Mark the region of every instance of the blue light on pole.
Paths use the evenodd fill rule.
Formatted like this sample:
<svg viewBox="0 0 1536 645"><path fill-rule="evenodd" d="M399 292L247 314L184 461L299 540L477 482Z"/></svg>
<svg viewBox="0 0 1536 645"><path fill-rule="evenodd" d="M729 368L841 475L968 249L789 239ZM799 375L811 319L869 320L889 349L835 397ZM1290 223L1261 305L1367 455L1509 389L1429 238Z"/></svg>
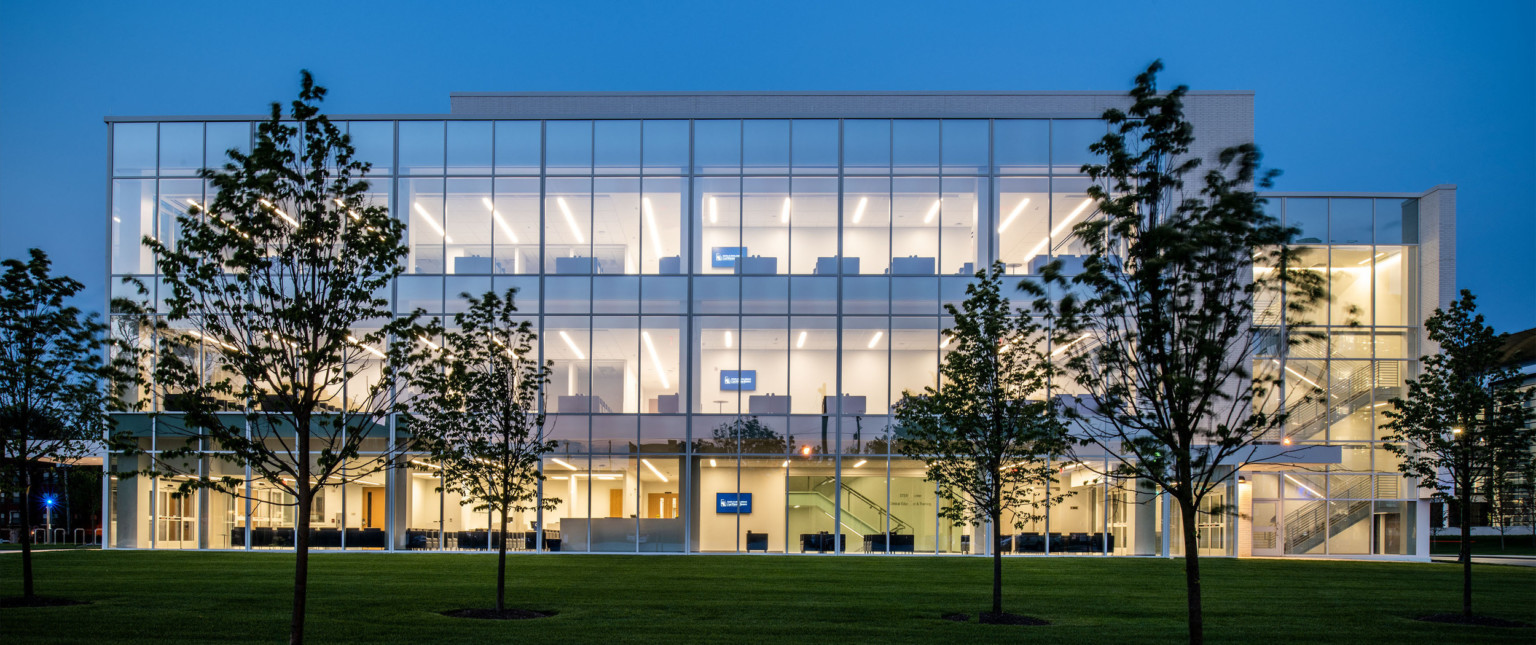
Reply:
<svg viewBox="0 0 1536 645"><path fill-rule="evenodd" d="M57 502L57 498L52 494L43 496L43 505L50 509L55 506Z"/></svg>

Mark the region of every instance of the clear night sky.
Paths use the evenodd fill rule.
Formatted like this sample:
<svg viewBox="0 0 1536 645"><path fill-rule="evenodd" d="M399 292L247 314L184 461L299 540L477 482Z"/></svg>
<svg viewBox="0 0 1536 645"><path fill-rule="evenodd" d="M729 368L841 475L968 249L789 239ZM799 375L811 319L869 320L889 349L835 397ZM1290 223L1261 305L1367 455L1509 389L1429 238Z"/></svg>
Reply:
<svg viewBox="0 0 1536 645"><path fill-rule="evenodd" d="M1507 332L1536 326L1536 2L1093 2L778 2L774 3L612 2L232 2L85 3L0 0L0 255L12 258L37 245L55 257L60 268L89 284L98 303L104 279L105 115L252 114L296 94L299 68L310 68L332 92L326 110L335 113L447 113L450 91L867 90L1124 90L1148 61L1161 56L1169 66L1163 81L1205 89L1256 90L1257 139L1271 165L1286 171L1276 190L1418 192L1443 183L1458 185L1458 286L1474 289L1494 326Z"/></svg>

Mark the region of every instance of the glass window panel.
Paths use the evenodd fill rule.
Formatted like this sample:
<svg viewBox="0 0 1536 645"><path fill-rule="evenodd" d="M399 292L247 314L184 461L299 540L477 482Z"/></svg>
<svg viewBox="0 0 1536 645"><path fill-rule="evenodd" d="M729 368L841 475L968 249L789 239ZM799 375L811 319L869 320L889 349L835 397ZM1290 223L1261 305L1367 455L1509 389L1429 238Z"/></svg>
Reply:
<svg viewBox="0 0 1536 645"><path fill-rule="evenodd" d="M1009 274L1036 273L1043 262L1035 262L1035 258L1043 257L1048 243L1050 196L1048 179L1043 177L998 178L998 207L999 219L997 231L999 258L1006 266Z"/></svg>
<svg viewBox="0 0 1536 645"><path fill-rule="evenodd" d="M743 313L781 313L787 311L789 294L789 278L785 276L749 276L742 278L742 294L741 305Z"/></svg>
<svg viewBox="0 0 1536 645"><path fill-rule="evenodd" d="M446 267L448 273L488 274L493 272L492 240L494 235L491 202L492 181L488 178L451 178L445 181L447 192L444 207L446 250Z"/></svg>
<svg viewBox="0 0 1536 645"><path fill-rule="evenodd" d="M655 414L640 417L640 425L641 452L681 453L686 451L687 425L687 417L681 416Z"/></svg>
<svg viewBox="0 0 1536 645"><path fill-rule="evenodd" d="M841 415L849 417L866 414L886 414L889 408L888 385L890 341L887 318L846 317L843 324L841 369L843 374L842 388L845 396L841 404Z"/></svg>
<svg viewBox="0 0 1536 645"><path fill-rule="evenodd" d="M1370 545L1372 517L1372 502L1368 500L1329 502L1330 516L1329 522L1328 553L1332 555L1370 554Z"/></svg>
<svg viewBox="0 0 1536 645"><path fill-rule="evenodd" d="M851 177L844 180L843 224L844 229L842 273L886 274L890 268L891 180L887 178L869 178Z"/></svg>
<svg viewBox="0 0 1536 645"><path fill-rule="evenodd" d="M540 170L541 138L541 123L537 121L497 121L494 127L495 166L497 174L538 174Z"/></svg>
<svg viewBox="0 0 1536 645"><path fill-rule="evenodd" d="M790 144L789 129L789 120L772 120L750 119L742 121L742 164L744 173L788 173Z"/></svg>
<svg viewBox="0 0 1536 645"><path fill-rule="evenodd" d="M693 262L694 272L709 274L729 274L735 272L737 260L744 255L743 245L740 241L741 209L741 179L731 178L702 178L695 180L694 208L701 230L700 242L701 248L695 250Z"/></svg>
<svg viewBox="0 0 1536 645"><path fill-rule="evenodd" d="M648 414L674 414L685 411L680 399L682 374L681 370L682 342L685 326L683 317L646 317L641 320L640 392L641 404L640 412ZM681 438L676 435L667 438Z"/></svg>
<svg viewBox="0 0 1536 645"><path fill-rule="evenodd" d="M157 123L114 123L113 128L113 175L118 176L154 176L156 169L157 145Z"/></svg>
<svg viewBox="0 0 1536 645"><path fill-rule="evenodd" d="M844 277L843 282L843 290L842 305L844 314L886 314L892 299L890 292L890 278L881 276L862 277Z"/></svg>
<svg viewBox="0 0 1536 645"><path fill-rule="evenodd" d="M1082 165L1097 162L1098 158L1089 151L1089 146L1102 139L1107 132L1105 122L1097 119L1058 119L1051 122L1051 161L1053 172L1059 174L1080 174Z"/></svg>
<svg viewBox="0 0 1536 645"><path fill-rule="evenodd" d="M1320 272L1328 271L1328 247L1296 247L1297 254L1296 265L1298 269ZM1314 304L1302 312L1286 311L1286 319L1292 325L1326 325L1328 321L1328 314L1327 303L1320 302Z"/></svg>
<svg viewBox="0 0 1536 645"><path fill-rule="evenodd" d="M492 123L488 121L449 121L446 128L446 163L449 174L491 174L493 166L493 140Z"/></svg>
<svg viewBox="0 0 1536 645"><path fill-rule="evenodd" d="M599 178L594 180L594 191L592 203L592 252L595 259L595 273L636 274L640 269L640 241L642 226L639 178Z"/></svg>
<svg viewBox="0 0 1536 645"><path fill-rule="evenodd" d="M158 200L158 230L157 239L175 248L179 242L181 227L180 218L189 216L189 212L194 204L205 204L203 197L204 182L200 179L160 180Z"/></svg>
<svg viewBox="0 0 1536 645"><path fill-rule="evenodd" d="M203 123L161 123L159 131L159 166L161 175L195 175L197 171L203 167Z"/></svg>
<svg viewBox="0 0 1536 645"><path fill-rule="evenodd" d="M233 148L245 153L249 150L251 130L249 122L212 122L206 124L204 151L204 163L208 168L222 169L225 163L229 161L228 151ZM356 144L354 136L354 148Z"/></svg>
<svg viewBox="0 0 1536 645"><path fill-rule="evenodd" d="M892 164L894 172L937 173L939 169L940 153L940 136L939 120L895 119L892 125Z"/></svg>
<svg viewBox="0 0 1536 645"><path fill-rule="evenodd" d="M399 153L400 173L420 175L427 174L442 174L444 166L444 121L400 121L399 126Z"/></svg>
<svg viewBox="0 0 1536 645"><path fill-rule="evenodd" d="M833 178L813 178L795 177L791 182L792 216L791 227L790 272L797 274L835 273L837 269L837 205L837 181Z"/></svg>
<svg viewBox="0 0 1536 645"><path fill-rule="evenodd" d="M629 415L602 415L591 418L592 449L594 453L623 454L635 452L637 439L637 418ZM606 492L602 497L601 501L604 506L609 502ZM619 480L607 479L606 481L614 482Z"/></svg>
<svg viewBox="0 0 1536 645"><path fill-rule="evenodd" d="M1372 324L1372 249L1368 247L1355 247L1333 246L1332 250L1331 265L1329 272L1330 311L1330 324L1337 326L1359 324L1368 326Z"/></svg>
<svg viewBox="0 0 1536 645"><path fill-rule="evenodd" d="M1050 253L1062 262L1062 272L1070 275L1081 272L1088 248L1076 238L1072 228L1077 224L1099 216L1093 200L1087 196L1086 191L1090 182L1085 178L1052 178L1051 229ZM1032 273L1038 273L1038 267L1032 267Z"/></svg>
<svg viewBox="0 0 1536 645"><path fill-rule="evenodd" d="M551 178L546 181L545 212L545 239L546 271L558 274L591 274L598 268L592 256L592 215L591 180L586 178Z"/></svg>
<svg viewBox="0 0 1536 645"><path fill-rule="evenodd" d="M445 297L444 312L449 314L467 311L469 306L468 299L464 296L481 297L492 290L492 281L490 276L460 276L445 278Z"/></svg>
<svg viewBox="0 0 1536 645"><path fill-rule="evenodd" d="M699 120L694 122L694 164L695 172L709 174L735 174L740 172L741 160L741 122L734 120Z"/></svg>
<svg viewBox="0 0 1536 645"><path fill-rule="evenodd" d="M552 362L546 404L551 412L562 414L578 414L592 411L590 383L591 379L592 335L589 328L589 321L587 317L546 316L543 340L544 361Z"/></svg>
<svg viewBox="0 0 1536 645"><path fill-rule="evenodd" d="M838 121L829 120L795 120L792 124L792 151L794 172L798 174L835 174L838 166Z"/></svg>
<svg viewBox="0 0 1536 645"><path fill-rule="evenodd" d="M440 178L427 179L399 179L399 200L395 211L396 217L406 222L407 229L406 236L411 250L407 260L408 273L445 273L444 248L446 230L443 228L444 180Z"/></svg>
<svg viewBox="0 0 1536 645"><path fill-rule="evenodd" d="M831 395L836 389L837 367L837 319L829 317L796 317L791 319L789 329L792 340L790 349L789 412L796 414L821 414L823 397Z"/></svg>
<svg viewBox="0 0 1536 645"><path fill-rule="evenodd" d="M982 213L990 211L985 202L988 196L985 179L969 178L945 178L942 182L940 221L941 247L939 273L972 275L976 272L979 226Z"/></svg>
<svg viewBox="0 0 1536 645"><path fill-rule="evenodd" d="M680 178L665 177L643 179L642 216L644 220L640 235L641 272L648 274L681 274L685 266L681 252L686 235L682 213L684 206L686 181Z"/></svg>
<svg viewBox="0 0 1536 645"><path fill-rule="evenodd" d="M788 377L789 361L788 353L792 342L786 317L757 317L747 316L742 319L740 337L740 369L750 373L755 380L750 390L743 390L743 412L756 416L782 415L788 412L790 400L781 398L789 395ZM743 451L763 452L761 446L743 445ZM744 444L757 437L743 436Z"/></svg>
<svg viewBox="0 0 1536 645"><path fill-rule="evenodd" d="M641 280L641 307L643 313L686 313L688 278L680 276L673 277L643 276Z"/></svg>
<svg viewBox="0 0 1536 645"><path fill-rule="evenodd" d="M739 278L732 276L702 276L694 278L694 311L701 313L734 313L739 311Z"/></svg>
<svg viewBox="0 0 1536 645"><path fill-rule="evenodd" d="M549 276L545 277L545 290L544 307L546 312L555 313L587 313L591 308L591 278L587 276Z"/></svg>
<svg viewBox="0 0 1536 645"><path fill-rule="evenodd" d="M689 137L687 120L648 120L643 123L643 162L646 174L683 174L688 172L688 145Z"/></svg>
<svg viewBox="0 0 1536 645"><path fill-rule="evenodd" d="M112 217L112 272L120 274L149 274L154 272L153 256L143 245L141 240L146 236L155 236L154 220L156 186L153 180L129 180L113 180Z"/></svg>
<svg viewBox="0 0 1536 645"><path fill-rule="evenodd" d="M1000 120L994 122L995 145L993 153L997 173L1048 173L1050 146L1050 121L1041 119L1025 120Z"/></svg>
<svg viewBox="0 0 1536 645"><path fill-rule="evenodd" d="M942 126L942 150L943 172L948 173L970 174L985 173L989 163L988 156L989 122L985 120L944 120Z"/></svg>
<svg viewBox="0 0 1536 645"><path fill-rule="evenodd" d="M938 233L942 205L939 181L935 178L895 178L893 182L892 213L892 260L889 273L893 275L902 274L932 274L936 273L939 242Z"/></svg>
<svg viewBox="0 0 1536 645"><path fill-rule="evenodd" d="M1377 246L1374 257L1374 289L1376 325L1408 326L1418 324L1417 280L1417 246Z"/></svg>
<svg viewBox="0 0 1536 645"><path fill-rule="evenodd" d="M593 277L593 301L592 305L594 313L638 313L639 276L599 276Z"/></svg>
<svg viewBox="0 0 1536 645"><path fill-rule="evenodd" d="M1380 359L1404 359L1415 358L1419 355L1415 345L1415 334L1405 330L1380 329L1374 336L1374 357ZM1378 318L1382 317L1379 310Z"/></svg>
<svg viewBox="0 0 1536 645"><path fill-rule="evenodd" d="M1314 198L1287 198L1285 202L1285 222L1288 227L1300 229L1294 241L1299 244L1316 244L1328 239L1327 200Z"/></svg>
<svg viewBox="0 0 1536 645"><path fill-rule="evenodd" d="M891 302L892 313L937 315L938 312L939 277L897 277L891 279Z"/></svg>
<svg viewBox="0 0 1536 645"><path fill-rule="evenodd" d="M493 228L494 252L494 273L535 274L539 272L541 254L539 245L540 229L540 191L539 180L535 178L496 178L494 182L494 194L488 209L491 213Z"/></svg>
<svg viewBox="0 0 1536 645"><path fill-rule="evenodd" d="M743 246L747 247L734 267L738 274L775 274L788 272L789 254L789 225L793 215L793 205L789 193L789 180L784 177L751 177L742 179L742 232Z"/></svg>
<svg viewBox="0 0 1536 645"><path fill-rule="evenodd" d="M703 412L713 414L734 414L738 412L742 394L740 374L727 374L738 372L740 345L738 319L734 317L699 317L695 322L693 343L698 356L698 370L694 376L694 413ZM695 430L710 427L695 421Z"/></svg>
<svg viewBox="0 0 1536 645"><path fill-rule="evenodd" d="M347 123L347 131L354 148L354 159L371 165L369 173L373 175L391 175L394 167L395 123L390 121L355 121ZM209 137L211 146L214 136L214 132L210 123ZM242 140L249 137L248 127L243 124L242 130L247 130Z"/></svg>
<svg viewBox="0 0 1536 645"><path fill-rule="evenodd" d="M1335 331L1328 337L1330 358L1363 358L1367 359L1372 357L1372 334L1367 331Z"/></svg>
<svg viewBox="0 0 1536 645"><path fill-rule="evenodd" d="M891 360L891 401L898 401L905 391L920 395L925 387L938 387L938 373L939 318L932 316L922 317L896 317L892 319L890 334Z"/></svg>
<svg viewBox="0 0 1536 645"><path fill-rule="evenodd" d="M940 307L942 311L945 305L955 305L958 309L967 297L966 292L966 287L976 281L974 277L942 277L940 287Z"/></svg>
<svg viewBox="0 0 1536 645"><path fill-rule="evenodd" d="M635 174L639 172L641 153L640 121L623 121L601 120L594 123L594 172L598 174Z"/></svg>
<svg viewBox="0 0 1536 645"><path fill-rule="evenodd" d="M547 121L546 126L546 141L545 162L546 172L550 174L586 174L591 172L592 164L592 121Z"/></svg>
<svg viewBox="0 0 1536 645"><path fill-rule="evenodd" d="M837 277L832 277L791 277L790 312L800 314L810 314L814 313L827 314L836 313L838 301L837 296Z"/></svg>
<svg viewBox="0 0 1536 645"><path fill-rule="evenodd" d="M397 279L396 292L396 312L407 313L420 309L430 313L440 313L443 309L443 278L439 276L402 276Z"/></svg>
<svg viewBox="0 0 1536 645"><path fill-rule="evenodd" d="M493 289L500 295L505 295L506 290L515 288L514 302L519 311L524 312L530 316L536 315L540 310L540 297L539 278L531 276L521 276L517 277L505 276L494 276L493 281Z"/></svg>
<svg viewBox="0 0 1536 645"><path fill-rule="evenodd" d="M638 319L632 316L598 316L593 318L591 362L591 404L593 413L613 413L634 414L638 412L639 396L639 362L640 342L637 331Z"/></svg>
<svg viewBox="0 0 1536 645"><path fill-rule="evenodd" d="M1370 244L1372 240L1372 199L1331 199L1330 204L1330 241L1335 244Z"/></svg>
<svg viewBox="0 0 1536 645"><path fill-rule="evenodd" d="M845 172L849 174L886 174L890 172L891 158L891 122L887 120L850 119L843 122L844 151L843 149Z"/></svg>

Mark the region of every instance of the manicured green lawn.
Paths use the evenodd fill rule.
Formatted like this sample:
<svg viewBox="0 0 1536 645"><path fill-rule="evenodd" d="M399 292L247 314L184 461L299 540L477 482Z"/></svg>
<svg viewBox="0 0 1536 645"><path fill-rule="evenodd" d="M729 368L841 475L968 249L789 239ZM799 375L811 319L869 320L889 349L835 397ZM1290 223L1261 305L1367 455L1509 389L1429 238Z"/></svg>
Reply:
<svg viewBox="0 0 1536 645"><path fill-rule="evenodd" d="M490 605L494 589L494 557L480 554L352 554L317 554L311 558L310 642L428 643L729 642L799 641L804 642L1178 642L1185 638L1182 563L1163 559L1028 558L1005 562L1005 609L1049 619L1051 627L1017 627L954 623L939 618L945 613L988 608L990 562L981 558L523 555L509 557L510 596L517 607L560 612L547 620L493 622L446 618L438 611ZM83 606L0 610L0 639L7 643L279 642L286 637L293 556L287 554L120 551L74 551L37 554L38 593L93 601ZM1209 639L1215 642L1403 643L1426 642L1533 642L1536 630L1466 628L1412 621L1411 616L1459 609L1459 569L1453 565L1426 564L1214 559L1205 561ZM1536 568L1477 566L1475 602L1479 612L1536 624ZM0 554L0 596L19 594L20 557Z"/></svg>

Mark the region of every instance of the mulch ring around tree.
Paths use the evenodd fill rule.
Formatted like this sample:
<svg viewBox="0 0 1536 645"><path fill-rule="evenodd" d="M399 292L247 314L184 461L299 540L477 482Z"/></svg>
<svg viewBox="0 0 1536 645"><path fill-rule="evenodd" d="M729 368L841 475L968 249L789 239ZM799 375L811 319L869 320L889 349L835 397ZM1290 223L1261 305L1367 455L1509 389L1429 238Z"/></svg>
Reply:
<svg viewBox="0 0 1536 645"><path fill-rule="evenodd" d="M493 620L515 620L544 618L554 616L557 612L550 611L546 612L515 608L508 608L499 610L482 608L468 608L441 612L447 617Z"/></svg>
<svg viewBox="0 0 1536 645"><path fill-rule="evenodd" d="M1038 626L1051 624L1048 620L1004 612L1000 614L995 614L988 612L980 612L978 616L980 624L1012 625L1021 626ZM941 616L942 619L957 622L969 622L970 615L966 613L946 613Z"/></svg>
<svg viewBox="0 0 1536 645"><path fill-rule="evenodd" d="M63 598L40 596L35 596L31 598L17 597L8 597L0 598L0 608L48 607L69 606L88 604L90 602Z"/></svg>
<svg viewBox="0 0 1536 645"><path fill-rule="evenodd" d="M1475 626L1505 628L1531 628L1536 626L1525 622L1503 619L1489 616L1477 615L1468 616L1457 613L1444 613L1417 617L1415 620L1426 622Z"/></svg>

